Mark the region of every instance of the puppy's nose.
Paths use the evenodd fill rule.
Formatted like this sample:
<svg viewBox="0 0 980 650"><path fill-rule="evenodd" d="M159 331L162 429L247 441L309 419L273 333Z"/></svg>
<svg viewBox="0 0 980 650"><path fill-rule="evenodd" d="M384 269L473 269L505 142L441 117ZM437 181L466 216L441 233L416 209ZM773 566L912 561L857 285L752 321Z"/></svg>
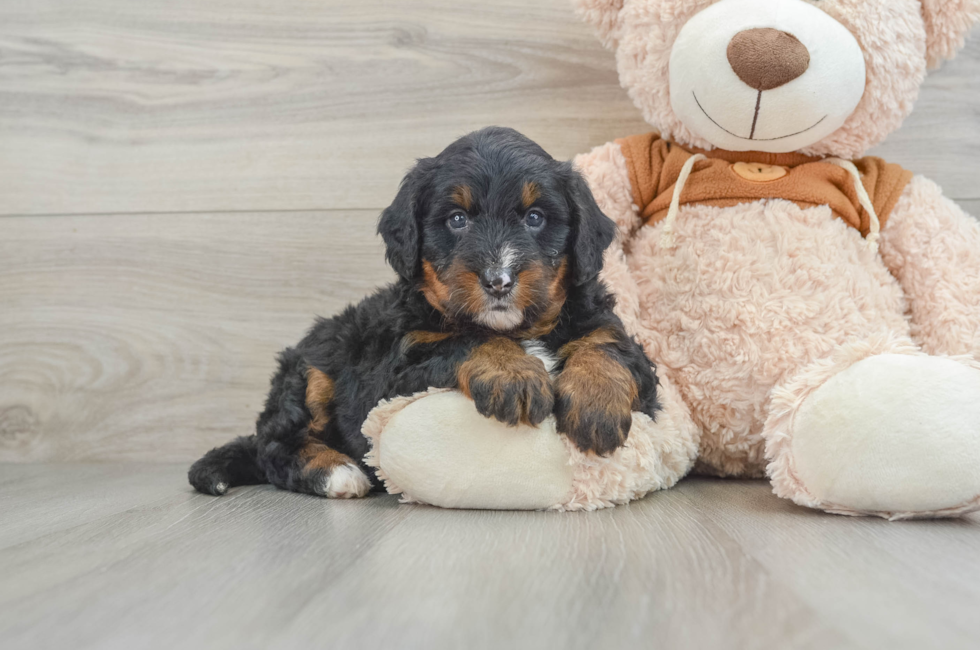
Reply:
<svg viewBox="0 0 980 650"><path fill-rule="evenodd" d="M761 91L771 90L782 86L803 75L808 68L810 61L810 54L807 48L792 34L770 28L754 28L737 33L730 41L727 52L728 59L733 70L742 81L754 89Z"/></svg>
<svg viewBox="0 0 980 650"><path fill-rule="evenodd" d="M507 268L488 268L483 271L480 276L481 282L486 292L494 297L502 297L510 293L513 287L513 282L511 269Z"/></svg>

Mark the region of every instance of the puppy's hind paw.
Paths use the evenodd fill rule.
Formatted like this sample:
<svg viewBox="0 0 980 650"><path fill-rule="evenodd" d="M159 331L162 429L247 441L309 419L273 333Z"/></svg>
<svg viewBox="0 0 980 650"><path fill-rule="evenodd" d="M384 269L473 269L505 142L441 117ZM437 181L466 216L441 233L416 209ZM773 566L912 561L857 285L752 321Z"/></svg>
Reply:
<svg viewBox="0 0 980 650"><path fill-rule="evenodd" d="M349 463L333 467L330 472L318 480L315 489L316 493L329 498L338 498L343 499L364 497L371 490L371 481L357 465Z"/></svg>

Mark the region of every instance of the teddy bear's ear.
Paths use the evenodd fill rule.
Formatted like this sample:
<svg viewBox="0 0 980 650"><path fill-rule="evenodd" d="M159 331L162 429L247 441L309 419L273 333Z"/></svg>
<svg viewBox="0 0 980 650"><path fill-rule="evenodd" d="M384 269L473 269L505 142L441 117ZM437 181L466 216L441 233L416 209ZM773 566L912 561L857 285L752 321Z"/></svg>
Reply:
<svg viewBox="0 0 980 650"><path fill-rule="evenodd" d="M616 46L620 16L625 0L573 0L577 15L586 22L594 27L603 45L612 50Z"/></svg>
<svg viewBox="0 0 980 650"><path fill-rule="evenodd" d="M980 0L921 0L927 35L927 60L929 67L936 68L946 59L951 59L964 44L966 37L970 30L980 19Z"/></svg>

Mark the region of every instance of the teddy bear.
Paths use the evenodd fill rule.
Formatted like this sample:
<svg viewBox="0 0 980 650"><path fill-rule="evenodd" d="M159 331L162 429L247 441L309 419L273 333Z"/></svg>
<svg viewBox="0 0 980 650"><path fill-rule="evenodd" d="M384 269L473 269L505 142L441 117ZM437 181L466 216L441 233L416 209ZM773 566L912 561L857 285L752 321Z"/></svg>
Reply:
<svg viewBox="0 0 980 650"><path fill-rule="evenodd" d="M605 459L580 453L555 431L553 419L537 428L512 429L479 416L461 394L436 390L378 406L364 427L380 477L407 500L452 507L594 509L628 501L672 485L690 471L726 477L768 477L777 496L826 512L896 519L957 516L980 509L980 224L943 196L936 183L865 153L899 126L911 109L927 70L954 56L980 15L980 0L577 0L577 10L615 54L621 82L654 131L610 142L574 159L603 211L617 223L617 238L606 253L602 278L617 296L617 313L657 367L663 409L656 419L635 417L626 445Z"/></svg>

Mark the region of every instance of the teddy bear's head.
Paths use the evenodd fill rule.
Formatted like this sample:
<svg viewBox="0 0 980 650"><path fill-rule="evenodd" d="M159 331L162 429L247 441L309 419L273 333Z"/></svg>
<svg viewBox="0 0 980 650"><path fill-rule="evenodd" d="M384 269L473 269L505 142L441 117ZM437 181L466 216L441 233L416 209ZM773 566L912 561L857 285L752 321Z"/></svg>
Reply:
<svg viewBox="0 0 980 650"><path fill-rule="evenodd" d="M604 44L615 50L621 81L647 121L666 138L694 147L857 157L895 130L910 112L927 69L953 56L980 15L980 0L575 0L581 15L596 27Z"/></svg>

